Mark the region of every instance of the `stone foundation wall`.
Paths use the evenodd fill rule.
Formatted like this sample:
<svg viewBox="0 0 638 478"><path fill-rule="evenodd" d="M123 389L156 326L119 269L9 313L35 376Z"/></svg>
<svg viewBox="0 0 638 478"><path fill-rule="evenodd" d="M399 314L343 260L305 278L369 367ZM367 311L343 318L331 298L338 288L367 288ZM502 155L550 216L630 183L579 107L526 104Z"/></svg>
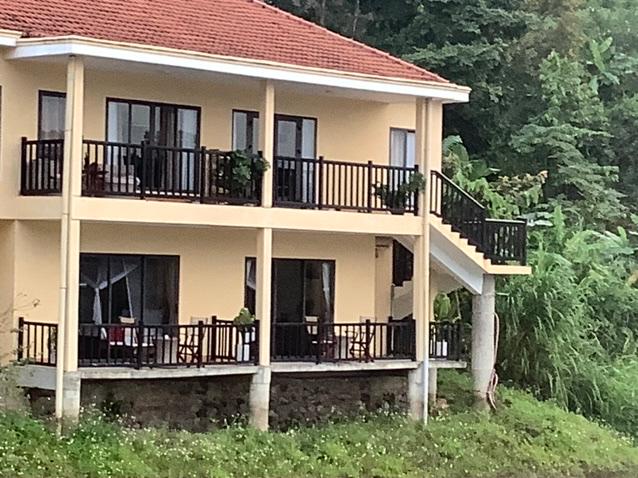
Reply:
<svg viewBox="0 0 638 478"><path fill-rule="evenodd" d="M135 426L166 427L200 432L204 432L248 417L249 391L251 376L224 377L165 380L111 380L95 381L83 380L81 387L81 403L83 407L94 406L112 415L125 417L125 421Z"/></svg>
<svg viewBox="0 0 638 478"><path fill-rule="evenodd" d="M405 412L408 406L408 384L407 373L403 372L393 374L384 373L360 373L347 376L332 376L313 374L303 376L295 375L273 375L271 384L270 421L271 428L280 429L299 424L315 424L330 421L336 421L382 410Z"/></svg>
<svg viewBox="0 0 638 478"><path fill-rule="evenodd" d="M250 384L253 376L232 376L185 379L129 380L83 380L81 386L81 405L85 408L96 407L109 415L124 417L125 421L133 426L165 427L203 432L231 423L248 421ZM284 429L294 425L311 424L340 420L382 410L406 412L408 381L406 372L356 373L348 375L335 375L314 374L298 375L272 374L270 409L270 426L274 429ZM31 406L36 415L54 414L54 393L34 389L29 391Z"/></svg>

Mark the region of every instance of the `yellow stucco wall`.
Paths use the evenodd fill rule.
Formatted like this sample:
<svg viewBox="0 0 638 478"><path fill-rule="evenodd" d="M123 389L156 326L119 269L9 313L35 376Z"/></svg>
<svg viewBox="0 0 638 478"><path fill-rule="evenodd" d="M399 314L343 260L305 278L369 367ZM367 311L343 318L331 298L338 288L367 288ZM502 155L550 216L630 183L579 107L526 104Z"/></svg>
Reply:
<svg viewBox="0 0 638 478"><path fill-rule="evenodd" d="M14 238L15 232L14 223L9 221L0 221L0 364L8 359L5 355L11 351L12 337L11 331L14 326L12 310L14 305L14 286L13 282L14 276Z"/></svg>
<svg viewBox="0 0 638 478"><path fill-rule="evenodd" d="M201 144L211 148L229 149L231 145L233 109L259 110L261 93L259 83L241 79L235 84L199 74L175 76L160 69L131 73L120 64L117 69L97 68L88 65L85 76L85 103L84 138L100 140L105 139L106 119L106 101L107 97L155 101L202 107ZM391 127L414 128L415 118L415 107L413 103L386 103L335 97L321 88L311 89L303 93L278 86L276 94L276 113L313 117L317 119L317 154L333 159L361 162L370 160L386 165L389 160L389 132ZM66 91L66 66L62 63L45 63L8 61L0 57L0 85L2 89L2 115L0 127L0 198L14 199L19 188L20 154L20 139L23 135L33 140L37 137L38 90ZM48 198L28 198L27 201L43 203L43 207L52 207ZM7 202L0 202L0 217L3 217L2 205L8 206Z"/></svg>
<svg viewBox="0 0 638 478"><path fill-rule="evenodd" d="M202 317L216 315L221 318L233 318L244 303L244 258L256 255L256 231L215 228L178 228L174 227L85 224L82 228L82 252L175 255L180 257L179 317L181 323L189 323L191 317ZM359 235L330 235L282 232L274 234L273 253L275 258L327 259L336 261L335 290L335 320L343 322L359 321L359 316L374 316L375 290L374 237ZM24 221L17 224L15 288L23 297L21 303L38 300L39 306L26 308L15 314L34 321L57 322L59 275L59 225L53 222ZM7 228L2 226L0 234Z"/></svg>

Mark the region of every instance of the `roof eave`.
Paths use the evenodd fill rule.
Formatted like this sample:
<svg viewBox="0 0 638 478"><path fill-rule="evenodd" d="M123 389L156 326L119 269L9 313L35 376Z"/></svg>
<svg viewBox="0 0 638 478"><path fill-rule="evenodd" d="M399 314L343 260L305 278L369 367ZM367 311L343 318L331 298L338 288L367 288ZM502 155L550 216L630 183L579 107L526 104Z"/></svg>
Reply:
<svg viewBox="0 0 638 478"><path fill-rule="evenodd" d="M0 29L0 47L15 47L17 43L18 39L22 37L22 32L11 30L4 29Z"/></svg>
<svg viewBox="0 0 638 478"><path fill-rule="evenodd" d="M302 83L322 86L436 99L446 103L461 103L469 101L470 88L446 82L426 81L368 75L325 69L305 67L268 61L224 56L138 44L119 42L76 36L29 38L15 38L15 48L7 53L7 59L41 58L73 55L185 68L189 69L222 73L258 78Z"/></svg>

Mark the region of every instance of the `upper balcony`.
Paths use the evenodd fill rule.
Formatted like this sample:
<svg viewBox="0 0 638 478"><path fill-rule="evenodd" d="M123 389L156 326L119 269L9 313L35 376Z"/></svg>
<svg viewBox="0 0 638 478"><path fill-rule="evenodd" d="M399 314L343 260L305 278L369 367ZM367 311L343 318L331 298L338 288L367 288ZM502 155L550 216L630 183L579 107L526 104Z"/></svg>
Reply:
<svg viewBox="0 0 638 478"><path fill-rule="evenodd" d="M84 140L82 183L82 195L93 197L110 197L188 201L206 204L242 204L261 205L262 175L264 168L273 167L273 206L279 207L343 210L366 212L388 211L394 214L418 213L418 192L404 189L417 178L419 168L375 164L371 161L361 163L297 157L275 156L273 165L266 164L260 154L202 148L182 148L152 145L146 142L137 144L90 140ZM47 140L30 140L22 137L21 170L21 194L27 196L55 195L61 193L64 141L59 139Z"/></svg>

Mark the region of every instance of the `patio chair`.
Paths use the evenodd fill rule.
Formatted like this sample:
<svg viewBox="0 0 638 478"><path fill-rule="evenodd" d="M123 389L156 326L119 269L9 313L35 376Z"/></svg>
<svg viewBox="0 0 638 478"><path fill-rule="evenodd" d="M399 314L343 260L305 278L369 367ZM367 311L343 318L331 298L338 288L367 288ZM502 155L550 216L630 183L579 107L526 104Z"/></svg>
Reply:
<svg viewBox="0 0 638 478"><path fill-rule="evenodd" d="M327 324L320 329L319 317L315 316L306 316L305 321L306 331L309 337L311 346L311 351L315 356L318 355L324 358L334 358L335 354L335 346L334 331L330 324Z"/></svg>
<svg viewBox="0 0 638 478"><path fill-rule="evenodd" d="M373 317L368 317L360 316L360 325L356 329L354 335L350 340L350 347L349 352L351 357L359 358L359 360L368 360L372 359L371 354L371 346L375 336L375 327L366 327L367 322L373 323L377 320Z"/></svg>
<svg viewBox="0 0 638 478"><path fill-rule="evenodd" d="M204 341L204 337L199 338L197 326L201 320L205 325L209 323L210 318L203 318L191 317L190 326L183 328L187 336L182 339L181 332L178 328L178 345L177 358L179 363L196 364L198 360L200 343Z"/></svg>

